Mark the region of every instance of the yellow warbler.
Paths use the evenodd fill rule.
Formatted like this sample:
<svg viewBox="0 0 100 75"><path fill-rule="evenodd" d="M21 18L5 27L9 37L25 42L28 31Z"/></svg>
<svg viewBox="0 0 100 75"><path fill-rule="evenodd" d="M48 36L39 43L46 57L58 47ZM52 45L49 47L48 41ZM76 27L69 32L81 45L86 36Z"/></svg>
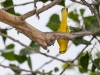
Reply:
<svg viewBox="0 0 100 75"><path fill-rule="evenodd" d="M69 30L67 22L68 9L66 8L62 8L61 12L62 16L62 20L58 29L58 32L64 32L69 33ZM64 54L66 51L68 47L68 44L69 40L59 39L57 39L57 41L60 47L59 49L59 53Z"/></svg>

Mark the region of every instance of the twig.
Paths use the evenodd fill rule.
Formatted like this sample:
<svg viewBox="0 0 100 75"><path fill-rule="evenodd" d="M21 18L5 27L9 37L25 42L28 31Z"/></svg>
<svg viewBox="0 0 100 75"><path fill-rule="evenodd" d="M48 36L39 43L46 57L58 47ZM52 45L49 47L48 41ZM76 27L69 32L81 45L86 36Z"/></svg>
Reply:
<svg viewBox="0 0 100 75"><path fill-rule="evenodd" d="M83 2L82 1L70 0L73 2L78 3L83 5Z"/></svg>
<svg viewBox="0 0 100 75"><path fill-rule="evenodd" d="M6 12L7 11L1 10L0 11L0 21L4 23L8 24L13 27L19 32L25 35L31 39L32 40L38 43L42 48L47 49L47 47L53 45L56 39L60 39L71 40L75 39L77 37L90 35L94 35L100 32L100 28L94 29L96 30L88 31L73 33L65 33L61 32L63 33L59 32L43 32L37 29L31 25L26 22L19 19L19 17ZM53 0L55 1L57 0Z"/></svg>
<svg viewBox="0 0 100 75"><path fill-rule="evenodd" d="M73 61L73 62L77 59L78 59L81 54L89 45L86 45L82 50ZM90 41L91 42L94 38L93 36Z"/></svg>
<svg viewBox="0 0 100 75"><path fill-rule="evenodd" d="M94 34L95 39L100 43L100 41Z"/></svg>
<svg viewBox="0 0 100 75"><path fill-rule="evenodd" d="M29 17L34 15L36 13L36 9L33 10L28 12L20 16L20 19L23 20L24 20Z"/></svg>
<svg viewBox="0 0 100 75"><path fill-rule="evenodd" d="M25 47L29 49L30 50L36 51L35 52L45 56L48 57L55 59L62 62L72 66L82 67L78 65L72 63L72 61L66 61L55 57L50 55L48 55L44 53L40 52L37 50L24 44L17 40L11 37L0 32L0 36L1 35L10 39L14 41L15 42L16 42Z"/></svg>
<svg viewBox="0 0 100 75"><path fill-rule="evenodd" d="M40 15L38 14L46 10L47 10L60 2L62 0L53 0L52 2L46 5L39 9L34 13L33 12L34 10L27 13L27 15L25 14L21 16L20 15L21 20L25 20L26 18L31 17L31 16L36 14L38 16Z"/></svg>
<svg viewBox="0 0 100 75"><path fill-rule="evenodd" d="M58 60L71 66L73 66L82 67L78 65L72 63L72 61L66 61L52 56L46 54L38 51L39 50L36 50L33 48L25 45L17 40L16 40L13 38L4 34L0 32L0 36L1 35L10 39L18 43L23 46L24 46L29 49L32 50L33 50L37 53L44 55L44 56L52 58ZM64 71L63 70L63 72L64 72Z"/></svg>
<svg viewBox="0 0 100 75"><path fill-rule="evenodd" d="M54 59L51 59L51 60L45 63L40 67L37 69L37 71L42 68L46 65L52 62ZM61 54L58 54L54 57L57 57Z"/></svg>
<svg viewBox="0 0 100 75"><path fill-rule="evenodd" d="M69 68L70 65L67 65L66 69L65 67L64 70L59 74L61 75L65 72L67 68Z"/></svg>
<svg viewBox="0 0 100 75"><path fill-rule="evenodd" d="M95 16L99 24L99 28L100 26L100 19L98 15L98 14L95 9L90 5L93 5L88 3L84 0L78 1L74 0L70 0L72 1L80 4L85 5L88 7L90 8L88 9L90 9L92 13L94 13ZM96 4L100 4L100 3L93 3Z"/></svg>
<svg viewBox="0 0 100 75"><path fill-rule="evenodd" d="M72 1L80 4L85 5L88 7L90 8L88 9L90 9L92 13L94 13L95 16L99 24L99 28L100 26L100 19L97 12L96 11L91 5L99 5L100 3L100 2L92 3L90 4L88 3L84 0L78 1L74 0L70 0Z"/></svg>
<svg viewBox="0 0 100 75"><path fill-rule="evenodd" d="M82 50L73 61L70 62L73 63L77 58L78 60L78 58L81 54L89 45L86 45ZM70 65L69 65L59 74L61 75L65 72L67 68L69 68ZM93 36L90 41L91 42L94 38Z"/></svg>
<svg viewBox="0 0 100 75"><path fill-rule="evenodd" d="M99 28L100 26L100 19L96 10L88 3L84 0L80 0L84 3L82 4L85 4L88 8L89 6L89 10L90 9L92 13L94 13L95 16L99 24Z"/></svg>
<svg viewBox="0 0 100 75"><path fill-rule="evenodd" d="M30 72L35 74L39 73L40 74L42 73L38 71L33 71L22 69L15 67L9 66L5 66L0 64L0 66L5 67L3 68L8 68L20 71Z"/></svg>
<svg viewBox="0 0 100 75"><path fill-rule="evenodd" d="M4 34L1 32L0 31L0 35L1 35L10 39L14 41L15 42L16 42L25 47L29 49L30 50L32 50L36 52L37 53L44 55L44 56L52 58L60 61L64 63L71 64L69 65L78 66L69 62L71 61L66 61L55 57L50 55L48 55L44 53L40 52L34 48L28 46L13 38L9 36Z"/></svg>
<svg viewBox="0 0 100 75"><path fill-rule="evenodd" d="M71 65L75 65L73 64L68 61L67 61L57 58L54 57L41 52L40 52L37 50L24 44L13 38L4 34L0 32L0 36L1 35L10 39L14 41L27 48L30 50L33 50L37 53L44 55L44 56L52 58L60 61L64 63L70 64ZM91 34L89 35L93 34L92 35L95 33L100 32L100 29L99 28L93 31L87 31L75 33L72 33L74 37L75 34L75 37L83 36ZM55 38L58 38L59 36L59 38L64 35L63 39L64 38L65 39L66 38L66 34L69 34L67 33L64 34L64 33L60 35L59 34L57 31L55 35L59 35ZM70 36L69 37L71 40ZM68 35L67 36L68 38Z"/></svg>
<svg viewBox="0 0 100 75"><path fill-rule="evenodd" d="M77 37L89 35L93 35L100 32L100 28L90 31L86 31L82 32L72 33L70 34L66 33L52 32L42 32L37 29L36 29L27 23L18 19L20 18L13 15L6 12L7 11L0 10L0 21L10 25L15 28L17 28L15 29L21 33L25 34L27 36L32 40L35 40L38 44L39 42L39 46L40 44L44 49L43 44L44 43L46 43L45 47L47 48L49 46L53 44L51 42L57 39L61 39L72 40L76 38ZM31 50L35 50L34 51L43 55L47 57L49 57L60 61L64 63L70 64L71 65L75 65L67 61L60 59L54 57L38 51L32 48L21 43L19 43L19 41L18 40L14 40L12 37L8 36L7 36L4 34L0 33L0 35L10 38L12 40L16 41L17 42L23 46L24 46L29 49ZM42 7L40 12L42 12L46 10L47 9L49 9L49 7L45 7L45 10L44 8L43 10L44 7ZM55 0L52 2L55 3L57 2L53 2L55 1L61 1L59 0ZM42 35L42 37L38 36L40 35ZM38 35L37 37L36 35L37 33ZM33 31L36 31L36 34L35 32ZM43 43L41 43L42 40ZM35 37L34 34L34 33L35 33ZM45 35L45 39L44 37Z"/></svg>
<svg viewBox="0 0 100 75"><path fill-rule="evenodd" d="M4 8L3 9L3 10L7 10L16 6L21 6L29 4L34 3L34 1L29 1L31 2L28 2L20 4L15 4L11 6Z"/></svg>
<svg viewBox="0 0 100 75"><path fill-rule="evenodd" d="M73 0L70 1L77 3L78 3L82 5L83 5L85 4L81 1ZM90 3L90 5L99 5L100 3L98 2L92 2L94 3Z"/></svg>
<svg viewBox="0 0 100 75"><path fill-rule="evenodd" d="M34 7L37 8L36 4L38 1L39 0L34 0Z"/></svg>
<svg viewBox="0 0 100 75"><path fill-rule="evenodd" d="M87 31L83 31L75 33L70 33L73 35L75 35L74 38L77 37L85 36L90 35L94 35L98 33L99 33L100 28L95 29L97 30Z"/></svg>
<svg viewBox="0 0 100 75"><path fill-rule="evenodd" d="M15 4L11 6L4 8L1 9L3 10L7 10L17 6L21 6L29 4L34 3L34 7L36 8L36 6L35 2L36 1L37 2L37 0L36 0L35 1L25 2L26 3L19 4ZM83 1L77 1L71 0L71 1L84 5L82 2ZM95 3L90 3L90 5L99 5L100 3L98 2L93 2Z"/></svg>

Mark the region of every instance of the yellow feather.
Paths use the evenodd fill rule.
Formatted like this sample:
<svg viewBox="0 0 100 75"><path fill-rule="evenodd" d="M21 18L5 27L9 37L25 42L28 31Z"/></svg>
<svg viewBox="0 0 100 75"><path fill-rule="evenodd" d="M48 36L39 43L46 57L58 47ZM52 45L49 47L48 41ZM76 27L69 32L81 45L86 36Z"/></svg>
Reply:
<svg viewBox="0 0 100 75"><path fill-rule="evenodd" d="M67 22L67 18L68 12L67 8L62 8L61 15L62 13L62 20L58 29L58 32L64 32L69 33L69 30ZM66 51L68 47L68 44L69 40L57 39L57 41L60 47L59 49L59 53L64 54Z"/></svg>

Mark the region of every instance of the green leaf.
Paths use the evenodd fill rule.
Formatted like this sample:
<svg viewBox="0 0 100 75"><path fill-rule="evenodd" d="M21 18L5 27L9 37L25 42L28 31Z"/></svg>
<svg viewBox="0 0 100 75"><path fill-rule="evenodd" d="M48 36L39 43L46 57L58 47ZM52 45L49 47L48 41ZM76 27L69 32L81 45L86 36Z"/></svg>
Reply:
<svg viewBox="0 0 100 75"><path fill-rule="evenodd" d="M87 72L89 61L89 55L87 51L86 54L80 58L80 65L83 66L81 67L87 71L85 72Z"/></svg>
<svg viewBox="0 0 100 75"><path fill-rule="evenodd" d="M80 64L82 67L83 68L87 71L89 62L89 55L87 51L86 54L80 58Z"/></svg>
<svg viewBox="0 0 100 75"><path fill-rule="evenodd" d="M14 51L11 52L3 53L0 55L2 56L6 59L11 61L15 60L14 55Z"/></svg>
<svg viewBox="0 0 100 75"><path fill-rule="evenodd" d="M89 56L88 52L84 53L82 53L78 61L78 65L82 66L82 68L79 67L79 71L82 73L86 73L88 70L89 58L90 54Z"/></svg>
<svg viewBox="0 0 100 75"><path fill-rule="evenodd" d="M14 55L16 60L20 63L21 63L21 64L27 60L26 56L24 55L15 55L17 54Z"/></svg>
<svg viewBox="0 0 100 75"><path fill-rule="evenodd" d="M86 73L87 71L83 68L79 67L78 70L79 68L80 73ZM80 57L79 55L78 65L80 65L80 61L81 57L85 55L84 53L81 53Z"/></svg>
<svg viewBox="0 0 100 75"><path fill-rule="evenodd" d="M52 70L48 72L47 75L52 75Z"/></svg>
<svg viewBox="0 0 100 75"><path fill-rule="evenodd" d="M4 44L5 44L6 40L6 39L7 38L2 36ZM2 30L4 31L0 31L3 33L7 35L7 30Z"/></svg>
<svg viewBox="0 0 100 75"><path fill-rule="evenodd" d="M80 22L78 18L79 16L76 11L72 11L74 12L70 12L68 15L68 17L74 21L79 23Z"/></svg>
<svg viewBox="0 0 100 75"><path fill-rule="evenodd" d="M66 67L69 65L65 63L62 65L62 68L63 70L67 68ZM69 66L68 69L72 69L73 67L74 66Z"/></svg>
<svg viewBox="0 0 100 75"><path fill-rule="evenodd" d="M98 59L95 59L91 62L93 62L92 66L92 70L90 71L95 72L96 67L99 71L100 69L100 58L96 58Z"/></svg>
<svg viewBox="0 0 100 75"><path fill-rule="evenodd" d="M20 50L20 55L23 55L35 53L35 51L27 49L28 48L24 48ZM40 45L37 43L33 41L32 40L29 46L32 47L37 50L40 50Z"/></svg>
<svg viewBox="0 0 100 75"><path fill-rule="evenodd" d="M79 71L82 73L86 73L87 71L83 68L79 68Z"/></svg>
<svg viewBox="0 0 100 75"><path fill-rule="evenodd" d="M64 69L69 65L64 63L62 66L62 69Z"/></svg>
<svg viewBox="0 0 100 75"><path fill-rule="evenodd" d="M98 72L91 72L90 75L100 75L100 74L99 70Z"/></svg>
<svg viewBox="0 0 100 75"><path fill-rule="evenodd" d="M74 40L73 41L73 42L76 46L81 44L90 45L91 43L90 42L86 40L81 37L79 37Z"/></svg>
<svg viewBox="0 0 100 75"><path fill-rule="evenodd" d="M79 55L78 59L79 59L87 53L83 52Z"/></svg>
<svg viewBox="0 0 100 75"><path fill-rule="evenodd" d="M94 72L91 72L90 75L98 75Z"/></svg>
<svg viewBox="0 0 100 75"><path fill-rule="evenodd" d="M6 0L0 4L5 8L13 5L13 1L11 0ZM11 9L5 10L8 12L15 15L16 14L14 10L14 8L9 8Z"/></svg>
<svg viewBox="0 0 100 75"><path fill-rule="evenodd" d="M6 46L6 49L13 49L14 48L14 44L8 44L10 45Z"/></svg>
<svg viewBox="0 0 100 75"><path fill-rule="evenodd" d="M28 48L24 48L20 50L20 55L22 55L31 54L35 52L32 50L26 49Z"/></svg>
<svg viewBox="0 0 100 75"><path fill-rule="evenodd" d="M98 28L98 23L95 17L96 16L87 16L89 17L84 17L85 26L86 30L89 30L87 31L93 30Z"/></svg>
<svg viewBox="0 0 100 75"><path fill-rule="evenodd" d="M60 0L62 1L58 4L65 7L65 0Z"/></svg>
<svg viewBox="0 0 100 75"><path fill-rule="evenodd" d="M9 66L14 68L10 68L16 73L14 74L20 74L21 72L21 71L18 66L15 65L15 64L10 64Z"/></svg>
<svg viewBox="0 0 100 75"><path fill-rule="evenodd" d="M59 70L58 66L57 68L56 66L54 69L55 72L58 72Z"/></svg>
<svg viewBox="0 0 100 75"><path fill-rule="evenodd" d="M36 50L40 50L40 46L37 42L31 41L30 46L36 49Z"/></svg>
<svg viewBox="0 0 100 75"><path fill-rule="evenodd" d="M83 17L83 15L85 11L85 9L80 9L80 13Z"/></svg>
<svg viewBox="0 0 100 75"><path fill-rule="evenodd" d="M55 31L57 31L58 27L60 23L59 16L57 14L53 14L50 18L49 21L46 26L52 30Z"/></svg>
<svg viewBox="0 0 100 75"><path fill-rule="evenodd" d="M28 65L32 71L32 65L30 56L28 57L27 58Z"/></svg>
<svg viewBox="0 0 100 75"><path fill-rule="evenodd" d="M15 60L14 55L14 50L13 52L14 44L11 44L7 46L6 47L7 50L6 50L0 55L2 56L6 59L11 61ZM8 49L10 51L7 51ZM12 50L11 51L11 49L12 49Z"/></svg>

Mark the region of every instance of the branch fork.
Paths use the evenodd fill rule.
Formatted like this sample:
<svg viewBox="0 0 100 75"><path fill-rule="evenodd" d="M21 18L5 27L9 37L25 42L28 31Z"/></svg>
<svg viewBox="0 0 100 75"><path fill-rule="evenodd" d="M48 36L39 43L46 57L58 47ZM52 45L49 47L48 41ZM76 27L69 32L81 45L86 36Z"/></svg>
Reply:
<svg viewBox="0 0 100 75"><path fill-rule="evenodd" d="M26 22L25 23L25 19L27 19L27 18L36 14L39 15L39 13L40 13L52 7L61 1L62 0L55 0L53 1L49 4L48 4L41 8L37 10L35 9L21 16L16 16L9 13L1 9L0 10L0 21L9 25L15 28L18 32L23 34L30 38L32 40L38 43L42 48L47 49L47 47L53 45L56 39L62 39L69 40L73 40L77 37L90 35L94 35L100 32L100 28L97 29L92 31L87 31L75 33L71 33L55 32L43 32L37 29L31 25ZM94 12L96 11L93 11L94 15L96 15L96 17L98 21L98 22L100 26L100 22L99 22L100 20L98 16L99 15ZM90 8L91 10L95 10L91 7ZM84 0L82 0L83 3Z"/></svg>

